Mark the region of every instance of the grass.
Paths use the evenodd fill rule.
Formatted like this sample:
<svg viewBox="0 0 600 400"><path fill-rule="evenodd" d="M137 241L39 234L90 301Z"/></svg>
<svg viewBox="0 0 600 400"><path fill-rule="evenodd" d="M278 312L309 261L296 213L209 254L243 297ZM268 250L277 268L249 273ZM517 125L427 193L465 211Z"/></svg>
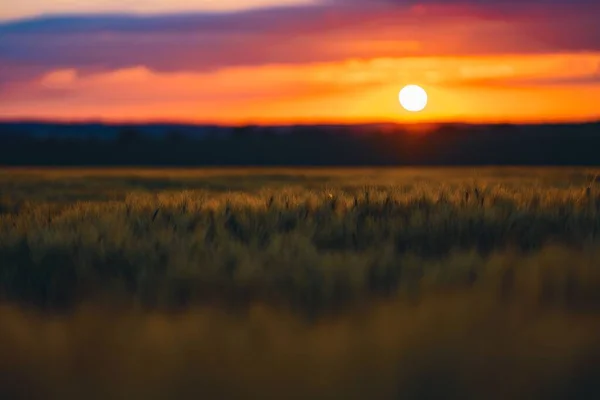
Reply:
<svg viewBox="0 0 600 400"><path fill-rule="evenodd" d="M476 169L243 170L53 169L0 169L0 398L64 399L175 398L237 399L250 398L344 399L455 399L586 399L599 397L600 327L600 190L594 169L484 168Z"/></svg>
<svg viewBox="0 0 600 400"><path fill-rule="evenodd" d="M600 191L595 186L594 171L575 169L387 170L233 170L7 170L0 177L3 199L0 203L0 293L7 300L52 307L72 305L91 297L112 294L149 307L178 306L207 301L242 303L257 300L313 311L335 309L377 296L414 295L428 290L464 288L486 283L499 286L502 293L514 292L517 280L530 280L545 302L559 297L569 304L600 305L597 234L600 230Z"/></svg>
<svg viewBox="0 0 600 400"><path fill-rule="evenodd" d="M25 312L8 307L0 307L0 397L36 399L124 399L129 398L228 399L281 398L304 399L523 399L594 399L600 395L598 364L600 360L599 320L588 315L559 312L540 312L517 303L502 306L472 293L452 296L432 296L417 304L388 301L311 322L301 319L294 314L255 304L245 312L233 313L214 307L194 307L183 313L141 313L129 310L111 311L93 306L83 306L75 314L60 316Z"/></svg>

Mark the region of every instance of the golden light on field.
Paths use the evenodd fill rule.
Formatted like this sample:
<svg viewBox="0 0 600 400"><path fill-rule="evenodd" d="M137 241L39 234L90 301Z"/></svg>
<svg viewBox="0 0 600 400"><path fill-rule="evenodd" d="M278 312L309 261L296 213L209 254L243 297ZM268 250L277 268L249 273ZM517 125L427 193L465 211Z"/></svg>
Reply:
<svg viewBox="0 0 600 400"><path fill-rule="evenodd" d="M428 97L426 91L421 87L417 85L407 85L400 91L399 95L399 99L400 103L405 110L412 112L418 112L423 110L426 106L428 101Z"/></svg>

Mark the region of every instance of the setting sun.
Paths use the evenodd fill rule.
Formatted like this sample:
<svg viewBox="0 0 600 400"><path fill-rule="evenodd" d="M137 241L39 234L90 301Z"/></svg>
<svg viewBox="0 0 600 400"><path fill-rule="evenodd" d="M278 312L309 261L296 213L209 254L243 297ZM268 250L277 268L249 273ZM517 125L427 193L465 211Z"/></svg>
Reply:
<svg viewBox="0 0 600 400"><path fill-rule="evenodd" d="M423 110L426 106L428 101L428 97L426 91L418 85L407 85L400 91L399 95L399 99L400 103L405 110L412 112L418 112Z"/></svg>

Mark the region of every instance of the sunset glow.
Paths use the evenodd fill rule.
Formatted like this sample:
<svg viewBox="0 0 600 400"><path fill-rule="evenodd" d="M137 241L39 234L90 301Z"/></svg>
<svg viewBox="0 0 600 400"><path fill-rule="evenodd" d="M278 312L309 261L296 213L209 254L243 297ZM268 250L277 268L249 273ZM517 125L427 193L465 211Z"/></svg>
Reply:
<svg viewBox="0 0 600 400"><path fill-rule="evenodd" d="M567 8L570 3L553 1L541 6L506 6L507 2L446 2L424 1L418 6L401 6L383 2L352 1L278 2L278 8L269 8L272 3L229 0L219 14L210 14L209 2L198 2L195 13L150 16L102 15L100 2L74 6L73 11L91 13L84 17L16 19L3 9L0 17L11 20L0 25L0 119L23 118L126 121L162 120L229 123L350 122L381 121L403 122L428 121L525 121L529 122L600 119L600 29L592 22L600 7L584 1L579 8ZM410 113L398 105L398 89L417 81L427 92L431 101L421 113ZM35 8L62 13L69 11L44 0L28 1L32 15ZM134 12L169 12L153 1L140 1ZM561 17L560 33L554 21ZM174 2L172 12L181 12ZM29 15L25 6L21 18Z"/></svg>

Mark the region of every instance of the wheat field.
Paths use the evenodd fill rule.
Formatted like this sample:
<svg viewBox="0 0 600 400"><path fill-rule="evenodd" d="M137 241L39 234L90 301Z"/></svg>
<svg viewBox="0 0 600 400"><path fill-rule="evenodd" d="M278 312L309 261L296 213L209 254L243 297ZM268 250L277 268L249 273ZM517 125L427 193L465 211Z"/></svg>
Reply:
<svg viewBox="0 0 600 400"><path fill-rule="evenodd" d="M516 290L517 278L535 280L545 296L578 303L600 302L598 295L597 235L600 230L600 191L596 187L594 171L550 169L452 169L444 170L376 170L216 170L6 170L0 176L0 253L3 258L0 291L6 299L53 306L70 304L91 295L114 291L147 305L176 304L213 297L219 300L252 299L283 301L292 305L317 309L377 295L407 294L429 289L471 286L496 280L504 294ZM577 263L563 263L577 258Z"/></svg>
<svg viewBox="0 0 600 400"><path fill-rule="evenodd" d="M203 169L194 170L112 169L0 169L0 377L0 398L199 398L398 399L451 398L526 399L594 398L599 395L600 319L600 186L594 169L494 168L404 169Z"/></svg>

